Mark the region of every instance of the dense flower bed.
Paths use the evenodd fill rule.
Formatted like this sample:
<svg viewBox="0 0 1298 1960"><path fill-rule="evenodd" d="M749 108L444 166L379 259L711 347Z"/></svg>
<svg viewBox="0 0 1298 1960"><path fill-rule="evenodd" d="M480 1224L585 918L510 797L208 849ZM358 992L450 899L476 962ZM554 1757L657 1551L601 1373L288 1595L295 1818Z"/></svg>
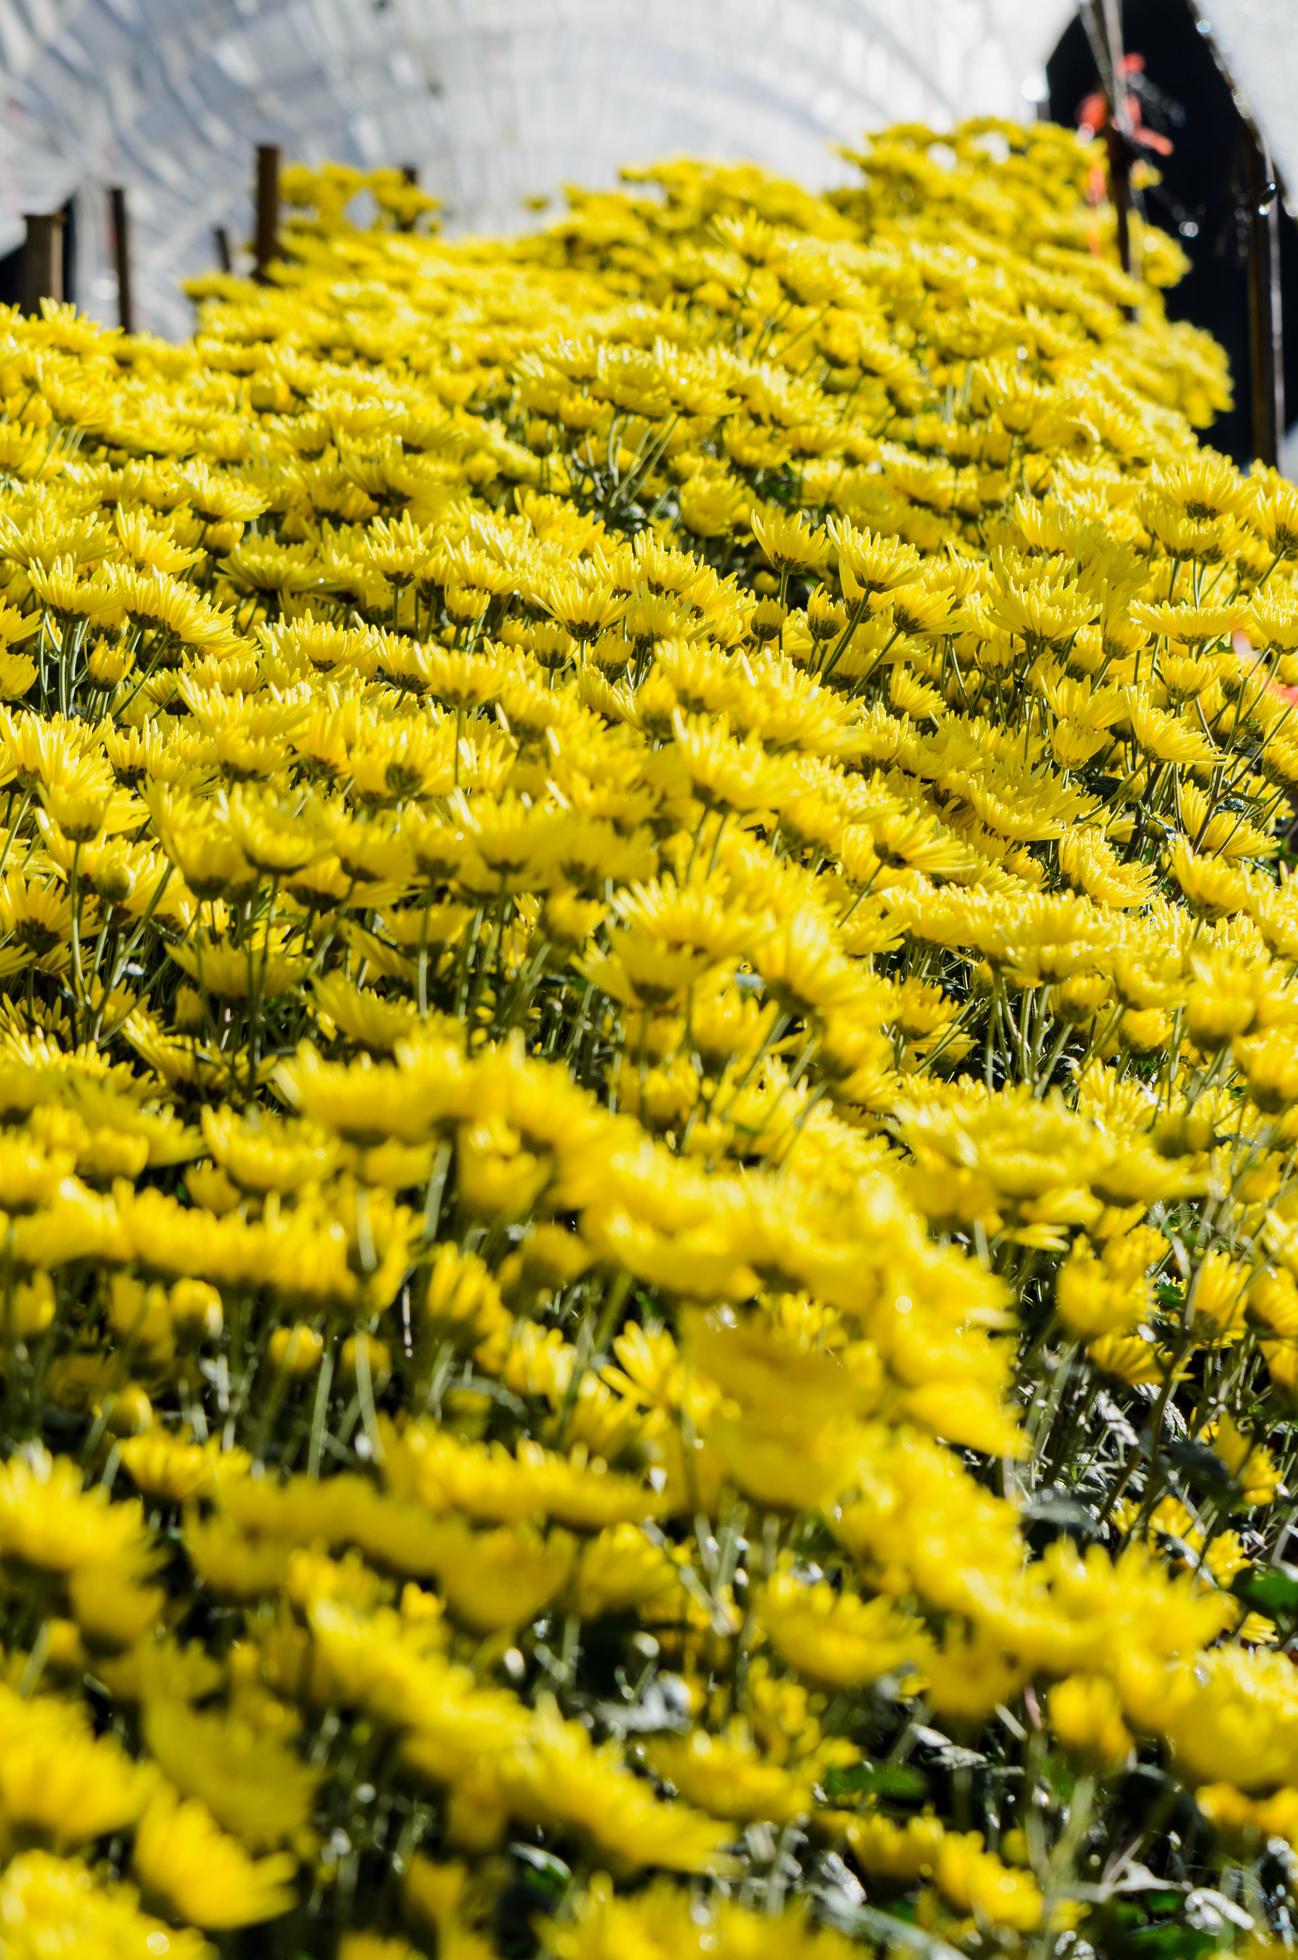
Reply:
<svg viewBox="0 0 1298 1960"><path fill-rule="evenodd" d="M1298 895L1284 842L1298 769L1298 493L1265 471L1243 478L1193 436L1226 395L1218 353L1162 312L1177 248L1145 233L1141 286L1123 277L1071 137L970 126L947 139L899 128L868 146L858 188L824 199L750 170L671 164L517 242L442 243L417 191L335 169L290 179L300 216L269 286L213 276L191 345L120 339L55 308L37 323L0 311L0 1631L0 1946L7 1955L341 1954L343 1960L843 1960L863 1947L933 1955L1261 1955L1286 1935L1298 1812L1298 1587L1283 1524L1298 1391Z"/></svg>

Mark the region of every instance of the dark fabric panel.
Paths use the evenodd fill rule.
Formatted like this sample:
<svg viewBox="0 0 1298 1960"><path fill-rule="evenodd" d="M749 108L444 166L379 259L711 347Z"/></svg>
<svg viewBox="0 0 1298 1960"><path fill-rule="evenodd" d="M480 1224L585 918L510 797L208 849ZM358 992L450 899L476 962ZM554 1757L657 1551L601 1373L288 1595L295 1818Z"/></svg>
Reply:
<svg viewBox="0 0 1298 1960"><path fill-rule="evenodd" d="M1142 121L1168 135L1174 146L1171 156L1153 159L1165 181L1146 195L1150 218L1178 235L1192 265L1186 280L1168 296L1169 312L1206 329L1227 348L1235 387L1236 406L1213 425L1206 438L1240 462L1250 461L1248 312L1239 188L1242 121L1212 52L1184 0L1122 0L1125 49L1146 59ZM1097 86L1097 70L1084 28L1076 19L1065 33L1047 69L1050 113L1054 119L1075 126L1079 105ZM1298 228L1285 214L1281 219L1282 302L1285 321L1285 379L1289 422L1298 421Z"/></svg>

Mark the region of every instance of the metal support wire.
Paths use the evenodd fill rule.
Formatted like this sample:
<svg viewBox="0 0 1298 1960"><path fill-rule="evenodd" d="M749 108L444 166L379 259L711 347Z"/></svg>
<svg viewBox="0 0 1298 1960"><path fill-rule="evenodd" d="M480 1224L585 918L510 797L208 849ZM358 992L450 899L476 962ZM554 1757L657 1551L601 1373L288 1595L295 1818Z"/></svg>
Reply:
<svg viewBox="0 0 1298 1960"><path fill-rule="evenodd" d="M1279 227L1279 188L1270 158L1252 124L1245 123L1242 135L1242 175L1245 204L1252 448L1256 459L1274 468L1278 464L1280 440L1285 426Z"/></svg>

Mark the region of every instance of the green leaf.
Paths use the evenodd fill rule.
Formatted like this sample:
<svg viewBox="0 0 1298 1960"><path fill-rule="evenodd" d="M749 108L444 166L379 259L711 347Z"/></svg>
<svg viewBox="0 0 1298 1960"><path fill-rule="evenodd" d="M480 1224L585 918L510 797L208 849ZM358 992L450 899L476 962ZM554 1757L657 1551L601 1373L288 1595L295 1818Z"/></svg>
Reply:
<svg viewBox="0 0 1298 1960"><path fill-rule="evenodd" d="M842 1769L831 1770L825 1778L826 1793L833 1802L852 1795L875 1795L903 1801L922 1799L928 1792L927 1781L919 1771L903 1765L862 1763Z"/></svg>
<svg viewBox="0 0 1298 1960"><path fill-rule="evenodd" d="M1286 1565L1249 1569L1237 1575L1232 1589L1248 1606L1278 1620L1287 1621L1298 1617L1298 1569Z"/></svg>
<svg viewBox="0 0 1298 1960"><path fill-rule="evenodd" d="M1184 1922L1176 1921L1156 1926L1148 1925L1135 1930L1126 1936L1125 1945L1129 1951L1140 1956L1142 1960L1200 1960L1200 1956L1219 1951L1219 1938L1212 1933L1187 1927Z"/></svg>
<svg viewBox="0 0 1298 1960"><path fill-rule="evenodd" d="M1094 1510L1074 1497L1049 1491L1038 1493L1031 1497L1023 1508L1023 1514L1031 1521L1056 1525L1067 1531L1075 1531L1087 1536L1099 1536L1102 1531Z"/></svg>
<svg viewBox="0 0 1298 1960"><path fill-rule="evenodd" d="M839 1923L852 1932L866 1935L880 1943L881 1951L886 1954L899 1949L921 1956L921 1960L964 1960L959 1952L936 1935L898 1919L895 1915L869 1906L859 1906L851 1915L849 1924L845 1917Z"/></svg>
<svg viewBox="0 0 1298 1960"><path fill-rule="evenodd" d="M1168 1440L1162 1446L1162 1455L1169 1460L1192 1486L1216 1490L1228 1489L1231 1481L1229 1470L1222 1460L1206 1445L1192 1441Z"/></svg>
<svg viewBox="0 0 1298 1960"><path fill-rule="evenodd" d="M572 1872L564 1861L541 1847L515 1842L508 1846L512 1854L530 1867L529 1882L532 1886L557 1899L565 1894L571 1882Z"/></svg>

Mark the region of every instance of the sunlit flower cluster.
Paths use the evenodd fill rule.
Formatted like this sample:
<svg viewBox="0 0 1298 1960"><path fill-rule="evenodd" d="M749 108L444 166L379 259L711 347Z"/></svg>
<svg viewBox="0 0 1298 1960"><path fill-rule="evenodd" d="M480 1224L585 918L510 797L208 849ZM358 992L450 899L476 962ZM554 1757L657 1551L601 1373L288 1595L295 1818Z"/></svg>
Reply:
<svg viewBox="0 0 1298 1960"><path fill-rule="evenodd" d="M1145 231L1140 284L1121 273L1081 147L1056 128L887 131L860 155L857 187L821 197L750 169L671 162L515 241L445 242L417 190L336 167L288 174L295 216L268 284L212 275L187 345L108 334L63 308L0 316L0 1942L6 1956L314 1954L332 1960L847 1960L852 1953L1189 1956L1287 1951L1298 1832L1298 1567L1285 1522L1298 1404L1298 892L1288 840L1298 756L1298 490L1263 469L1243 476L1194 436L1228 398L1219 351L1163 312L1179 250Z"/></svg>

